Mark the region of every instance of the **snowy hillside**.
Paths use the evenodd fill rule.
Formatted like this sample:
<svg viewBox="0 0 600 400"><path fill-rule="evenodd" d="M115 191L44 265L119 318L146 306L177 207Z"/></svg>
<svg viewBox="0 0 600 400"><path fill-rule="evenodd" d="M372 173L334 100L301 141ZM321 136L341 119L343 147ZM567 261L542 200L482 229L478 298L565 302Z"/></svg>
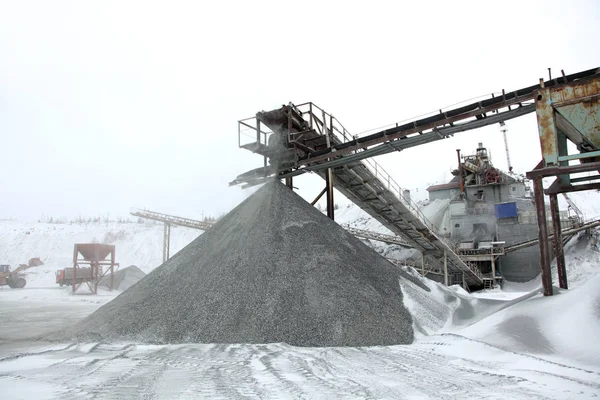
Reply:
<svg viewBox="0 0 600 400"><path fill-rule="evenodd" d="M43 266L32 268L27 271L27 287L44 287L55 283L54 277L55 271L72 265L74 243L99 243L114 244L116 248L116 260L122 268L132 265L136 265L147 274L162 263L163 229L162 224L115 223L117 222L102 223L68 224L10 221L0 221L0 264L9 264L14 268L20 264L27 263L30 258L39 257L44 262ZM198 236L202 231L180 227L171 227L171 256Z"/></svg>

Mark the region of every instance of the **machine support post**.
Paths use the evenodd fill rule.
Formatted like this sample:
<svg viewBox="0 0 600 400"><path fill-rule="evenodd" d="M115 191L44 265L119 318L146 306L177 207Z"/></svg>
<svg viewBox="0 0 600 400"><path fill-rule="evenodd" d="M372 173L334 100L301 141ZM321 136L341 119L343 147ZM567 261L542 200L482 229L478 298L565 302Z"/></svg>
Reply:
<svg viewBox="0 0 600 400"><path fill-rule="evenodd" d="M449 286L448 283L448 278L447 259L447 252L445 248L444 249L444 284L445 286Z"/></svg>
<svg viewBox="0 0 600 400"><path fill-rule="evenodd" d="M260 139L261 127L261 123L259 119L257 117L256 122L256 132L257 130L256 137L256 141L257 145L261 143Z"/></svg>
<svg viewBox="0 0 600 400"><path fill-rule="evenodd" d="M110 290L111 292L114 288L114 268L116 260L116 250L114 250L111 252L111 256L110 275Z"/></svg>
<svg viewBox="0 0 600 400"><path fill-rule="evenodd" d="M550 194L550 206L553 228L553 238L556 257L559 283L560 288L568 289L566 268L562 238L562 231L559 212L557 196L556 194Z"/></svg>
<svg viewBox="0 0 600 400"><path fill-rule="evenodd" d="M326 198L327 202L327 215L330 219L334 220L334 205L333 182L333 173L331 168L328 168L326 172L326 184L327 194Z"/></svg>
<svg viewBox="0 0 600 400"><path fill-rule="evenodd" d="M92 263L92 285L91 290L93 294L97 294L98 282L100 278L100 266L98 262L99 261L96 261Z"/></svg>
<svg viewBox="0 0 600 400"><path fill-rule="evenodd" d="M493 248L492 247L491 262L492 280L492 288L495 287L496 283L496 272L495 257L493 252Z"/></svg>
<svg viewBox="0 0 600 400"><path fill-rule="evenodd" d="M77 264L78 250L77 245L74 246L73 262L72 281L72 293L75 293L77 288L76 287L76 270L78 266Z"/></svg>
<svg viewBox="0 0 600 400"><path fill-rule="evenodd" d="M552 279L550 267L550 258L546 217L542 179L540 176L533 179L534 196L538 223L538 238L540 253L541 271L544 296L550 296L553 294L552 287Z"/></svg>
<svg viewBox="0 0 600 400"><path fill-rule="evenodd" d="M286 177L285 180L285 185L291 189L293 190L293 186L292 177Z"/></svg>
<svg viewBox="0 0 600 400"><path fill-rule="evenodd" d="M163 249L163 263L167 261L169 259L170 255L170 224L166 222L164 224L164 228Z"/></svg>

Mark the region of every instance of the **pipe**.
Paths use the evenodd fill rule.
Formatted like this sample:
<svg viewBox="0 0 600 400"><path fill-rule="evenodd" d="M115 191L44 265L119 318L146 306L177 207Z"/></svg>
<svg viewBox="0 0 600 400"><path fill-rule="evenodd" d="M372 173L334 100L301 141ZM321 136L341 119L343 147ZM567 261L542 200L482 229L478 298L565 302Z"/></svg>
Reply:
<svg viewBox="0 0 600 400"><path fill-rule="evenodd" d="M457 149L456 152L457 152L458 164L458 168L460 180L460 192L463 193L464 193L465 189L464 184L463 174L462 167L460 151L460 149Z"/></svg>

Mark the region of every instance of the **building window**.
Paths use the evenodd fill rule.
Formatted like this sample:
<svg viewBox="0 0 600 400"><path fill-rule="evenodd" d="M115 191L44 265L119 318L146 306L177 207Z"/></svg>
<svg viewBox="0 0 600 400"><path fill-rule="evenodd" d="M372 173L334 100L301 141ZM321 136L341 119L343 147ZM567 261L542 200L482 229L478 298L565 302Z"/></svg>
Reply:
<svg viewBox="0 0 600 400"><path fill-rule="evenodd" d="M514 192L516 191L516 187L514 185L512 188L513 193Z"/></svg>
<svg viewBox="0 0 600 400"><path fill-rule="evenodd" d="M460 223L459 225L458 223L453 226L456 228L460 228Z"/></svg>

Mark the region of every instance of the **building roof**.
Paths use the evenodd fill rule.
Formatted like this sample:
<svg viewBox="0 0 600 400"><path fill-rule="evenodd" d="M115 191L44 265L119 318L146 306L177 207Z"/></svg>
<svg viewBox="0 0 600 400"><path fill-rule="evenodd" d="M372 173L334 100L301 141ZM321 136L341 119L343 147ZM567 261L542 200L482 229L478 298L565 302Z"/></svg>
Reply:
<svg viewBox="0 0 600 400"><path fill-rule="evenodd" d="M460 178L459 176L455 176L450 182L444 184L440 184L429 186L426 190L429 192L459 188L460 186Z"/></svg>
<svg viewBox="0 0 600 400"><path fill-rule="evenodd" d="M450 182L452 183L441 184L429 186L426 190L429 192L459 188L460 186L461 185L457 182Z"/></svg>

